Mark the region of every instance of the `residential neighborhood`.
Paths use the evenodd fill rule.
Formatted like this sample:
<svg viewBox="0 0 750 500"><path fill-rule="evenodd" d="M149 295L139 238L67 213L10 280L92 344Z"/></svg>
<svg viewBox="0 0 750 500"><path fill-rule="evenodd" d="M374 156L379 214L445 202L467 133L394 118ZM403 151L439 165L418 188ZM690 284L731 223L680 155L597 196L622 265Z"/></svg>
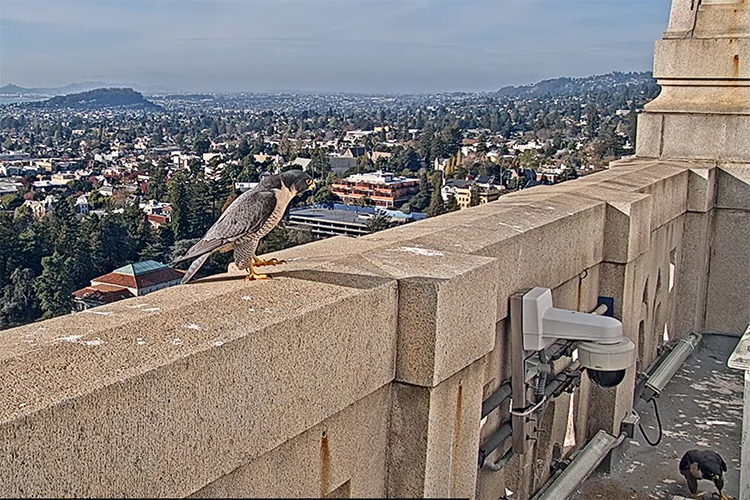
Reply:
<svg viewBox="0 0 750 500"><path fill-rule="evenodd" d="M0 217L6 230L2 248L32 248L26 257L8 254L0 272L0 326L18 324L41 315L53 315L141 293L137 288L97 278L118 276L125 267L143 262L167 264L201 236L239 194L253 188L265 177L290 169L306 170L315 180L315 192L293 200L282 223L260 243L261 253L339 234L358 236L399 224L495 201L506 193L543 184L555 184L605 168L609 161L634 152L635 114L658 90L649 73L615 73L578 79L559 79L530 86L505 88L493 93L460 93L417 95L264 94L144 95L129 89L101 89L44 101L24 102L0 106ZM232 253L213 256L202 272L225 270ZM62 296L50 292L45 300L45 271L51 286L68 291ZM14 302L19 293L32 302L21 307Z"/></svg>

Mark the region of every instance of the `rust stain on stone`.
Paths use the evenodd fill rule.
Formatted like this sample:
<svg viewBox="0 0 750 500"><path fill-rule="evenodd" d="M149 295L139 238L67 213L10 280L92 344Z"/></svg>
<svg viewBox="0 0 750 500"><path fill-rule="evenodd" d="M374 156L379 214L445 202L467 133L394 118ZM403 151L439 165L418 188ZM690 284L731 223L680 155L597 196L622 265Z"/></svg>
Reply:
<svg viewBox="0 0 750 500"><path fill-rule="evenodd" d="M330 480L330 454L326 432L323 432L321 440L320 454L321 458L321 487L320 496L325 497L328 492Z"/></svg>
<svg viewBox="0 0 750 500"><path fill-rule="evenodd" d="M457 395L457 399L456 412L454 424L453 454L451 464L451 497L458 497L457 486L460 460L459 453L461 440L462 408L462 384L459 383Z"/></svg>
<svg viewBox="0 0 750 500"><path fill-rule="evenodd" d="M735 55L733 59L732 66L732 77L735 78L739 78L739 61L740 63L739 55Z"/></svg>

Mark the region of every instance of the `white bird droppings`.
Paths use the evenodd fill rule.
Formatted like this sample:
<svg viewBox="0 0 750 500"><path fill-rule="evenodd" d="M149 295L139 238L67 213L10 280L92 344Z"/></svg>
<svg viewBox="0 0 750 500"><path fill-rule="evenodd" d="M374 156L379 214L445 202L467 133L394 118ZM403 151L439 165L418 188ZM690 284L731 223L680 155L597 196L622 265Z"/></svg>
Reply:
<svg viewBox="0 0 750 500"><path fill-rule="evenodd" d="M76 342L84 336L82 335L71 335L67 337L61 337L54 339L57 341L73 342L74 343Z"/></svg>
<svg viewBox="0 0 750 500"><path fill-rule="evenodd" d="M201 328L198 324L191 323L184 325L184 329L185 328L193 330L201 330Z"/></svg>
<svg viewBox="0 0 750 500"><path fill-rule="evenodd" d="M248 295L246 295L242 297L242 299L248 301L252 300L252 296Z"/></svg>
<svg viewBox="0 0 750 500"><path fill-rule="evenodd" d="M145 345L146 343L146 341L142 338L137 338L137 345Z"/></svg>
<svg viewBox="0 0 750 500"><path fill-rule="evenodd" d="M733 422L724 421L718 420L706 420L705 424L710 426L713 425L733 426L737 425Z"/></svg>
<svg viewBox="0 0 750 500"><path fill-rule="evenodd" d="M182 339L176 338L172 340L172 343L175 345L182 345L183 343Z"/></svg>
<svg viewBox="0 0 750 500"><path fill-rule="evenodd" d="M98 346L104 343L104 340L98 337L94 339L90 340L85 340L87 341L81 340L84 335L73 335L66 337L61 337L54 339L57 341L63 341L67 342L76 343L88 346Z"/></svg>
<svg viewBox="0 0 750 500"><path fill-rule="evenodd" d="M412 253L418 255L431 257L434 256L443 256L444 254L440 251L421 248L415 247L401 247L397 249L398 251Z"/></svg>
<svg viewBox="0 0 750 500"><path fill-rule="evenodd" d="M220 347L225 343L221 340L218 339L211 342L211 345L215 347Z"/></svg>

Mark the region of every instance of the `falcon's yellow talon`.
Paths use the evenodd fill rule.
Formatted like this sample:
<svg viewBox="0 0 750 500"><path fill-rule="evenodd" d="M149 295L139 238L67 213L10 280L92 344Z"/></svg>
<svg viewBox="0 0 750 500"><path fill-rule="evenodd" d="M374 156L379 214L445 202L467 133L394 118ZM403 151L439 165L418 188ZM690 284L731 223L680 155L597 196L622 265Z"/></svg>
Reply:
<svg viewBox="0 0 750 500"><path fill-rule="evenodd" d="M249 270L249 274L245 277L245 281L263 280L269 278L269 276L264 274L256 274L252 267Z"/></svg>
<svg viewBox="0 0 750 500"><path fill-rule="evenodd" d="M267 266L272 265L270 266L280 265L285 263L285 261L274 258L266 260L261 260L254 256L253 259L253 265L257 267L263 266Z"/></svg>

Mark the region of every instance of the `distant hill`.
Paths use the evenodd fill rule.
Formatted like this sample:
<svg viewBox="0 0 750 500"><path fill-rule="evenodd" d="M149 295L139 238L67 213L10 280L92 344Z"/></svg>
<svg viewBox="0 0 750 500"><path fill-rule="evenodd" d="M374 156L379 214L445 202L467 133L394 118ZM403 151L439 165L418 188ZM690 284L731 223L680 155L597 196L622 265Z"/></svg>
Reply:
<svg viewBox="0 0 750 500"><path fill-rule="evenodd" d="M154 94L173 93L177 90L168 87L160 86L142 86L137 84L104 82L100 81L86 81L69 84L59 87L37 87L31 88L23 87L13 84L8 84L0 87L0 95L32 95L53 96L64 95L83 92L103 88L132 88L137 91L148 94Z"/></svg>
<svg viewBox="0 0 750 500"><path fill-rule="evenodd" d="M37 87L33 88L23 87L12 84L5 85L0 88L0 95L34 94L50 96L70 94L99 88L110 87L114 85L104 82L100 82L86 81L58 87Z"/></svg>
<svg viewBox="0 0 750 500"><path fill-rule="evenodd" d="M500 89L495 93L500 97L508 97L512 98L525 97L531 98L536 97L549 97L579 95L585 95L591 92L596 92L606 89L625 86L641 86L657 88L656 81L650 72L615 72L608 74L577 78L566 77L544 80L534 84L519 86L508 86Z"/></svg>
<svg viewBox="0 0 750 500"><path fill-rule="evenodd" d="M26 94L37 93L31 91L34 89L29 89L12 84L8 84L0 87L0 94L7 94L11 95L22 94Z"/></svg>
<svg viewBox="0 0 750 500"><path fill-rule="evenodd" d="M141 110L162 110L163 108L144 98L142 94L130 88L102 88L89 91L54 97L44 101L29 103L24 106L50 109L69 108L89 110L105 108L111 108Z"/></svg>

